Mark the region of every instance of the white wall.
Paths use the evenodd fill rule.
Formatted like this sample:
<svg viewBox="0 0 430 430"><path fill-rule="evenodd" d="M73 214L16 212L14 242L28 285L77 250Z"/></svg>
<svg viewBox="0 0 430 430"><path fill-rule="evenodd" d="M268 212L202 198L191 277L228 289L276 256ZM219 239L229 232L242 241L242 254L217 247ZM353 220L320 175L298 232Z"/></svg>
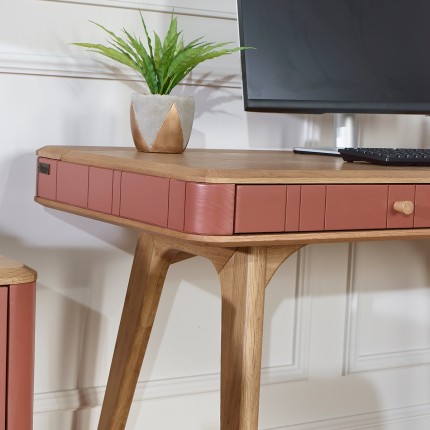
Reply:
<svg viewBox="0 0 430 430"><path fill-rule="evenodd" d="M108 0L19 0L0 2L0 252L22 261L38 270L35 389L35 430L96 430L136 239L131 231L47 209L34 203L36 149L45 145L132 145L127 114L131 92L144 88L136 75L124 69L114 70L112 64L67 43L75 41L103 41L104 35L87 21L98 21L113 29L140 27L136 6L140 6L150 27L162 34L168 25L170 8L174 5L187 40L203 35L210 41L237 41L234 0L211 2L207 0L152 0L150 5L136 1ZM427 429L430 423L430 359L428 241L386 243L319 245L306 248L282 267L267 290L260 429L319 429ZM127 428L159 430L214 430L218 428L220 305L218 278L209 263L198 258L175 265L169 273ZM197 114L189 147L275 149L307 144L330 144L332 116L247 114L243 112L238 56L228 56L203 65L177 92L196 96ZM429 119L422 117L380 116L360 116L362 145L371 146L428 146Z"/></svg>

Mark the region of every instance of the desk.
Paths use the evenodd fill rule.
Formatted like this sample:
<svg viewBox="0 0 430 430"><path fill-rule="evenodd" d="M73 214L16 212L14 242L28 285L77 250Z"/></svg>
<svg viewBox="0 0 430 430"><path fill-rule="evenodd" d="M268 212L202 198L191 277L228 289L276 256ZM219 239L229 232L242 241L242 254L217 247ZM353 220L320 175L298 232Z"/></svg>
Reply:
<svg viewBox="0 0 430 430"><path fill-rule="evenodd" d="M221 337L221 430L257 430L258 423L263 317L265 288L280 265L300 248L312 243L402 239L422 239L430 237L430 168L390 168L371 165L343 163L339 158L274 151L240 151L188 150L183 154L140 154L131 148L67 147L50 146L39 149L37 202L48 207L135 229L139 234L98 430L115 430L124 429L168 268L172 264L194 256L203 256L211 261L219 274L222 300Z"/></svg>

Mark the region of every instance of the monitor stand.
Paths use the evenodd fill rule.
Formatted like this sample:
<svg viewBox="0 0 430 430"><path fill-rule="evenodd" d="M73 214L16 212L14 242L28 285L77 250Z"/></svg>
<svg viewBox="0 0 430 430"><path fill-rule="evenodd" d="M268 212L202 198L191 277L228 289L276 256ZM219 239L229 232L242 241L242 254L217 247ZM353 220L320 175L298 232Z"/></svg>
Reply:
<svg viewBox="0 0 430 430"><path fill-rule="evenodd" d="M352 113L336 113L334 117L335 141L335 145L331 147L299 147L293 148L293 151L297 153L326 155L333 156L340 156L338 150L344 148L358 147L358 128L356 115Z"/></svg>

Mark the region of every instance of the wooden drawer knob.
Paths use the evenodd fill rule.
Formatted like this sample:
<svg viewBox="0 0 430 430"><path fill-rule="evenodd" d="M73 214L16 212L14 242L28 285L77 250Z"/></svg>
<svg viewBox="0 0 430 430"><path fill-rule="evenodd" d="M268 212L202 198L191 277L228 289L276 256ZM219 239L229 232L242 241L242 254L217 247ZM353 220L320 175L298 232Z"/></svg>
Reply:
<svg viewBox="0 0 430 430"><path fill-rule="evenodd" d="M394 211L407 215L408 215L412 214L414 210L414 206L413 202L409 201L396 201L393 206Z"/></svg>

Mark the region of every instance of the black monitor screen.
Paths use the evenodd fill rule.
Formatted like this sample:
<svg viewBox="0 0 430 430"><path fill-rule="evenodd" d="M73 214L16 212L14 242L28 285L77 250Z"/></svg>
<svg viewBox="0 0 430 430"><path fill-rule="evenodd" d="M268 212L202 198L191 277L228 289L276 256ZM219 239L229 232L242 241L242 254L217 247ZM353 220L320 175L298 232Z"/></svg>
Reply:
<svg viewBox="0 0 430 430"><path fill-rule="evenodd" d="M240 38L242 46L251 46L257 49L242 51L242 64L245 105L246 110L298 112L365 112L430 113L430 0L238 0Z"/></svg>

